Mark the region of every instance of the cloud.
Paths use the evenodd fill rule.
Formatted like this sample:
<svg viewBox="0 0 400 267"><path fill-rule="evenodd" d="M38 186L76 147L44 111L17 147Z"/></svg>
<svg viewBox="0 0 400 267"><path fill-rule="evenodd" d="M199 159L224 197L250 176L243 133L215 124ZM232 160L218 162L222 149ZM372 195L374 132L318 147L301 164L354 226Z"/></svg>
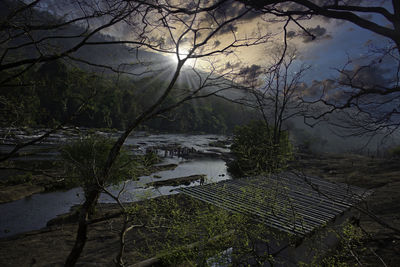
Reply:
<svg viewBox="0 0 400 267"><path fill-rule="evenodd" d="M225 65L225 70L231 69L232 70L239 68L241 64L242 63L238 62L232 64L231 62L227 62Z"/></svg>
<svg viewBox="0 0 400 267"><path fill-rule="evenodd" d="M334 80L330 79L326 79L321 81L315 80L312 81L311 85L307 87L303 87L303 92L302 90L303 97L310 97L312 98L319 97L325 94L326 95L333 91L337 86L336 82Z"/></svg>
<svg viewBox="0 0 400 267"><path fill-rule="evenodd" d="M218 33L219 34L221 35L229 32L234 32L238 31L238 27L237 26L232 24L229 24L225 26L220 29Z"/></svg>
<svg viewBox="0 0 400 267"><path fill-rule="evenodd" d="M348 85L352 84L358 87L361 87L367 89L379 87L389 87L391 82L386 76L391 70L387 68L382 67L376 64L371 63L371 64L363 66L354 66L354 68L345 70L341 73L339 77L338 82L343 85Z"/></svg>
<svg viewBox="0 0 400 267"><path fill-rule="evenodd" d="M295 31L290 31L288 32L287 33L287 38L291 39L295 37L297 36L295 35L297 35Z"/></svg>
<svg viewBox="0 0 400 267"><path fill-rule="evenodd" d="M327 31L326 28L322 27L319 25L315 26L317 27L311 28L307 28L307 31L315 37L310 36L310 35L303 31L303 42L306 43L313 41L315 39L319 40L326 39L330 39L332 38L331 35L326 34Z"/></svg>
<svg viewBox="0 0 400 267"><path fill-rule="evenodd" d="M254 84L254 82L256 82L259 76L262 72L262 67L259 65L253 64L253 65L241 68L239 72L239 76L243 79L244 83L250 84Z"/></svg>
<svg viewBox="0 0 400 267"><path fill-rule="evenodd" d="M307 32L301 29L296 31L291 30L287 32L287 38L291 39L298 38L302 38L302 42L304 43L308 43L316 40L331 39L332 37L331 35L327 34L327 30L326 28L319 25L315 26L317 27L310 27L306 28ZM310 36L308 33L312 34L314 36Z"/></svg>
<svg viewBox="0 0 400 267"><path fill-rule="evenodd" d="M232 1L227 1L218 7L218 8L214 14L215 18L217 19L234 17L239 15L246 11L248 11L250 8L241 3L237 1L231 0ZM246 14L243 18L243 19L247 20L251 20L260 16L262 13L252 10Z"/></svg>
<svg viewBox="0 0 400 267"><path fill-rule="evenodd" d="M247 11L248 13L239 19L243 22L244 21L249 22L263 15L262 13L250 8L239 2L235 0L231 0L223 3L215 10L202 17L201 21L207 25L218 25L231 18L236 17ZM232 23L227 25L217 32L218 35L222 35L234 31L238 31L238 27Z"/></svg>
<svg viewBox="0 0 400 267"><path fill-rule="evenodd" d="M357 65L350 69L342 70L335 79L313 80L310 85L303 89L301 93L304 98L311 99L317 99L322 98L330 103L338 104L347 102L350 96L356 94L362 90L366 90L376 88L382 90L391 86L393 82L392 80L388 78L388 73L390 73L390 69L381 66L377 64L372 63L364 66ZM377 94L368 94L359 99L366 103L371 100L371 103L378 103L382 101L386 98L382 97L379 101Z"/></svg>
<svg viewBox="0 0 400 267"><path fill-rule="evenodd" d="M214 41L213 47L217 47L222 43L218 40Z"/></svg>

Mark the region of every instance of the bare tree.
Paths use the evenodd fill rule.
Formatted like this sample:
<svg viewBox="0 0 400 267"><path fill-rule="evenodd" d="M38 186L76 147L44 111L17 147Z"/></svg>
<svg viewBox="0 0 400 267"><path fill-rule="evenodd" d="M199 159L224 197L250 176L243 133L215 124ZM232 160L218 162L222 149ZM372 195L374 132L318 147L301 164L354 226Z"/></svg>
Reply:
<svg viewBox="0 0 400 267"><path fill-rule="evenodd" d="M302 100L302 96L305 92L307 87L302 79L311 66L304 64L297 66L298 60L298 52L296 48L282 48L275 47L273 52L269 51L271 55L267 57L269 62L269 66L263 67L256 65L245 67L236 72L237 76L236 83L234 88L244 93L242 97L235 99L227 99L229 100L256 109L263 119L268 129L272 134L274 142L279 143L280 136L285 127L285 125L290 119L307 114L308 104Z"/></svg>
<svg viewBox="0 0 400 267"><path fill-rule="evenodd" d="M233 25L250 12L247 8L234 15L216 11L219 5L197 1L186 2L173 5L168 1L138 1L115 0L93 1L67 1L57 4L43 0L27 2L23 1L4 1L1 5L6 14L0 22L0 67L1 73L0 82L1 90L9 90L13 87L32 85L34 81L25 84L21 77L41 64L61 59L71 64L76 64L97 70L132 76L151 75L167 68L171 72L164 88L160 88L160 92L154 101L148 104L146 109L128 122L127 127L117 140L111 150L101 173L94 177L96 182L86 186L85 199L80 211L76 241L66 261L65 266L74 266L86 244L90 213L94 208L101 193L106 192L105 187L110 177L110 172L127 137L143 122L170 110L191 99L207 97L228 88L226 78L230 73L216 72L216 60L206 58L229 54L239 47L256 45L267 40L264 36L241 37L236 34ZM126 50L131 57L118 62L109 62L85 56L84 50L105 46L113 47L117 50ZM180 98L173 104L165 106L165 100L174 90L182 71L194 77L196 87L180 92ZM154 64L154 58L148 59L143 58L144 51L150 51L160 54L175 56L176 60L174 64L169 63L160 65ZM42 140L61 128L64 123L29 142L19 144L1 160L7 160L16 154L18 150ZM218 41L222 34L229 36L228 42L222 43ZM121 236L122 247L118 262L122 265L123 232ZM117 37L104 37L113 34ZM185 64L192 67L186 69Z"/></svg>
<svg viewBox="0 0 400 267"><path fill-rule="evenodd" d="M305 105L299 98L305 86L302 80L304 73L311 67L303 64L299 68L295 67L296 59L298 53L296 49L288 49L282 58L282 51L277 51L272 57L272 63L270 67L266 69L262 75L262 79L264 83L261 88L253 89L252 93L256 101L257 107L261 114L267 126L273 133L273 141L278 144L283 130L287 121L295 117L305 113Z"/></svg>
<svg viewBox="0 0 400 267"><path fill-rule="evenodd" d="M247 1L240 1L262 12L278 16L287 17L297 24L296 21L306 18L309 19L313 16L321 16L350 22L360 27L390 39L394 42L398 51L400 43L400 21L399 17L400 11L400 4L394 0L392 2L392 11L382 5L381 3L364 1L350 1L336 0L322 1L300 0L276 0L254 1L251 0ZM375 22L369 17L364 15L379 15L384 17L387 23L382 25Z"/></svg>
<svg viewBox="0 0 400 267"><path fill-rule="evenodd" d="M293 23L313 39L317 38L311 30L303 26L301 22L317 17L322 17L349 22L366 30L387 38L390 44L385 47L371 49L368 61L364 59L364 63L353 63L354 59L349 60L342 69L337 69L339 78L334 81L325 80L313 85L314 96L309 98L305 101L316 104L313 113L307 117L307 123L313 125L321 119L333 119L333 124L350 132L350 135L359 135L383 133L390 134L396 131L399 126L399 106L398 101L400 90L399 75L400 63L399 59L400 43L400 5L397 0L387 3L364 1L312 1L308 0L276 1L240 1L267 15L273 15L278 17L287 18L284 27L284 46L287 47L287 23ZM377 71L380 73L385 72L379 80L371 81L366 73L372 74ZM374 19L374 15L382 17L382 23ZM315 89L319 86L319 92Z"/></svg>
<svg viewBox="0 0 400 267"><path fill-rule="evenodd" d="M205 97L216 93L214 91L204 91L204 88L215 86L217 81L225 76L211 70L211 74L204 75L195 69L196 60L191 70L197 78L197 84L195 89L186 91L176 103L169 106L162 106L168 95L172 92L185 65L190 59L199 60L203 58L225 53L230 53L239 46L255 45L266 41L263 36L242 39L236 36L234 31L230 31L232 41L217 47L210 45L224 29L247 14L248 9L233 16L225 16L217 18L199 3L195 2L188 3L195 6L196 12L189 15L172 11L173 6L157 4L159 5L146 4L139 1L135 3L121 1L122 9L118 14L123 13L121 20L131 27L135 26L132 30L136 33L140 27L139 33L136 38L140 41L133 39L106 42L102 41L91 41L85 37L82 44L93 46L100 45L123 44L128 45L137 50L143 47L161 53L174 54L177 60L173 73L165 88L161 90L159 97L144 110L129 122L127 127L115 143L109 154L101 174L96 177L96 183L86 189L85 200L80 211L78 231L75 244L66 262L65 266L73 266L79 257L87 239L89 213L96 204L97 200L109 177L111 169L127 137L143 122L175 107L184 102L194 98ZM215 22L210 25L206 21L210 16ZM130 8L125 10L125 4Z"/></svg>

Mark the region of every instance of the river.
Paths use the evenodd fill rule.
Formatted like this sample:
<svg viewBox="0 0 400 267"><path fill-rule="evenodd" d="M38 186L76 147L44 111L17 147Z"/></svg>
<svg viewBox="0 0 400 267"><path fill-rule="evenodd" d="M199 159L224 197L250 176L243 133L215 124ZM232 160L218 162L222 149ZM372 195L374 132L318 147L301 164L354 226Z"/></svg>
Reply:
<svg viewBox="0 0 400 267"><path fill-rule="evenodd" d="M0 237L5 237L28 231L40 229L46 226L47 222L58 215L68 212L72 206L82 203L83 199L83 192L81 188L74 188L70 190L38 194L19 200L0 205ZM231 178L227 172L225 161L221 159L207 157L188 159L175 156L163 158L162 164L174 163L179 165L174 170L162 171L155 173L150 176L141 176L138 181L130 181L126 182L125 190L121 197L123 201L127 202L141 200L162 195L172 194L177 193L173 190L181 186L164 186L157 188L143 186L148 182L166 180L173 178L198 174L207 174L206 183L219 181ZM128 138L125 144L135 148L137 153L144 151L149 147L164 145L171 145L178 144L184 147L193 148L204 153L217 153L230 151L228 149L211 147L209 145L210 141L223 140L226 138L220 135L197 135L167 134L147 135L143 133L139 133ZM114 202L109 196L102 195L99 202L110 203ZM117 192L120 188L111 186L110 191ZM196 181L186 186L194 186L200 183ZM52 144L56 142L54 138ZM52 145L47 143L45 145Z"/></svg>

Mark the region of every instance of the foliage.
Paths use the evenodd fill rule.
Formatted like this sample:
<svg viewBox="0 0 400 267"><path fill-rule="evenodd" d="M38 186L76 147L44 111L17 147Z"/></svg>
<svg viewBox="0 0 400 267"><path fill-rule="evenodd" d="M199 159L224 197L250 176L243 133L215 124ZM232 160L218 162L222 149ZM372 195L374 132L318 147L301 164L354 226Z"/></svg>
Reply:
<svg viewBox="0 0 400 267"><path fill-rule="evenodd" d="M288 161L292 159L292 146L289 140L289 135L287 131L282 131L280 138L278 143L274 142L273 131L267 127L265 123L261 121L253 121L248 124L235 129L231 150L235 158L229 165L229 171L238 176L256 175L267 172L276 172L285 168Z"/></svg>
<svg viewBox="0 0 400 267"><path fill-rule="evenodd" d="M4 120L0 121L1 125L5 127L14 126L38 126L51 127L59 123L67 121L76 126L123 129L127 126L127 122L142 112L154 101L154 97L164 85L162 80L145 78L138 80L122 76L117 78L117 75L92 73L78 68L68 67L61 61L53 61L43 64L33 71L28 72L19 78L22 85L0 91L0 114L4 114ZM186 103L171 111L161 118L156 118L145 123L142 127L147 127L151 129L166 132L196 132L219 133L232 132L236 124L243 124L252 116L251 112L227 101L222 100L216 97L211 97L206 100L204 99ZM179 98L179 94L173 91L167 100L163 107L176 103ZM77 109L85 102L83 110L75 114Z"/></svg>
<svg viewBox="0 0 400 267"><path fill-rule="evenodd" d="M396 146L390 149L389 149L388 153L390 157L395 158L400 158L400 145L398 146Z"/></svg>
<svg viewBox="0 0 400 267"><path fill-rule="evenodd" d="M260 255L260 252L255 250L255 244L260 241L268 242L272 239L277 242L282 238L264 224L255 222L248 216L238 213L231 213L217 207L183 195L177 195L160 198L151 199L143 203L133 203L129 210L132 220L132 225L144 225L137 229L134 235L139 239L134 248L143 260L154 256L158 257L165 266L180 266L183 262L193 266L226 266L234 261L244 266L256 258L261 262L268 261L271 255Z"/></svg>
<svg viewBox="0 0 400 267"><path fill-rule="evenodd" d="M205 99L184 103L174 110L165 115L163 118L156 118L146 123L149 128L159 130L165 132L201 132L223 134L230 132L233 132L234 126L246 123L254 114L249 109L245 109L233 103L212 96ZM172 95L169 100L169 104L175 103L178 96Z"/></svg>
<svg viewBox="0 0 400 267"><path fill-rule="evenodd" d="M141 157L141 164L145 167L149 167L155 164L160 163L161 160L160 159L157 154L157 153L150 151Z"/></svg>
<svg viewBox="0 0 400 267"><path fill-rule="evenodd" d="M94 135L90 135L66 145L61 148L61 156L64 162L66 171L70 174L69 183L83 186L85 193L92 185L97 185L102 174L103 168L106 162L109 153L115 142L111 139ZM99 184L102 186L106 186L116 184L122 180L131 179L136 179L138 174L137 173L136 163L128 154L126 150L121 150L109 173L109 177L106 184Z"/></svg>
<svg viewBox="0 0 400 267"><path fill-rule="evenodd" d="M322 150L327 144L327 140L321 136L323 135L319 133L317 129L315 132L311 132L301 128L299 129L295 129L295 137L294 135L295 142L294 142L297 147L299 152L304 153L311 153Z"/></svg>
<svg viewBox="0 0 400 267"><path fill-rule="evenodd" d="M28 172L23 174L17 175L15 176L10 179L9 178L6 182L7 185L16 185L26 183L32 183L33 177L32 173L30 172Z"/></svg>
<svg viewBox="0 0 400 267"><path fill-rule="evenodd" d="M0 127L10 127L24 125L22 126L31 125L35 125L39 118L40 114L40 101L38 96L35 90L35 87L31 84L26 84L25 81L30 79L27 75L23 75L19 77L18 84L21 86L8 87L0 89ZM2 79L4 73L0 73L0 79Z"/></svg>
<svg viewBox="0 0 400 267"><path fill-rule="evenodd" d="M342 267L353 266L348 263L349 262L349 258L353 258L357 257L355 251L359 248L363 248L364 246L362 242L363 234L361 228L358 227L346 221L342 226L342 231L335 233L339 239L339 244L338 249L334 250L332 254L325 257L319 263L315 262L311 265L316 266L338 266Z"/></svg>

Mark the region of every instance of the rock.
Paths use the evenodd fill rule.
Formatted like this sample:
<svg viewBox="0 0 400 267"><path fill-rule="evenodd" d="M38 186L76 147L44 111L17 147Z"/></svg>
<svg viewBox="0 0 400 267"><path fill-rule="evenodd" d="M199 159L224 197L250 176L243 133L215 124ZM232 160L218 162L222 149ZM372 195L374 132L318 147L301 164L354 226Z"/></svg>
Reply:
<svg viewBox="0 0 400 267"><path fill-rule="evenodd" d="M154 187L167 186L190 185L189 184L195 181L204 181L206 175L202 174L203 175L194 175L176 178L161 181L151 182L146 184L147 187L154 186Z"/></svg>
<svg viewBox="0 0 400 267"><path fill-rule="evenodd" d="M209 145L210 146L224 148L228 148L231 144L232 142L228 140L218 140L216 141L210 142Z"/></svg>

